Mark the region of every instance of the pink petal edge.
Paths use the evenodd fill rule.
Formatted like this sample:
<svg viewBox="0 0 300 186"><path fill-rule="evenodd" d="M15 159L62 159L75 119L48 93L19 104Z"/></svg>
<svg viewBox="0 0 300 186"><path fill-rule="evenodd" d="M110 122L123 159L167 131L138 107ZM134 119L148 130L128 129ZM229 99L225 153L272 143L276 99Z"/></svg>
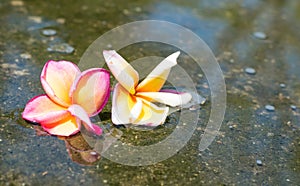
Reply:
<svg viewBox="0 0 300 186"><path fill-rule="evenodd" d="M88 114L90 118L91 117L97 115L104 107L107 103L110 95L110 75L108 70L101 68L93 68L85 71L80 74L75 80L70 90L69 94L72 99L72 103L81 105L81 107L86 107L85 110L90 109L90 105L87 105L89 101L98 99L98 105L96 105L96 110L95 110ZM74 93L80 88L84 88L82 87L77 87L80 85L80 81L87 77L91 76L95 73L99 73L99 72L104 74L104 78L102 79L97 79L97 83L101 83L101 85L93 85L94 89L95 90L91 92L95 94L93 96L92 94L92 99L85 100L85 101L81 103L76 103L78 98L74 97ZM99 97L100 93L103 95ZM83 84L86 85L86 83ZM100 89L103 88L103 90ZM89 98L90 97L86 96L87 97ZM100 92L97 91L102 91Z"/></svg>
<svg viewBox="0 0 300 186"><path fill-rule="evenodd" d="M35 123L39 123L43 122L52 123L56 122L62 119L67 117L68 113L68 112L65 108L60 106L53 102L52 101L47 95L43 94L43 95L36 96L29 100L25 107L25 108L22 114L22 118L28 121Z"/></svg>
<svg viewBox="0 0 300 186"><path fill-rule="evenodd" d="M74 104L68 108L68 111L74 116L82 121L86 129L96 134L96 135L100 135L102 134L102 130L99 126L94 124L91 122L89 117L85 111L81 106Z"/></svg>

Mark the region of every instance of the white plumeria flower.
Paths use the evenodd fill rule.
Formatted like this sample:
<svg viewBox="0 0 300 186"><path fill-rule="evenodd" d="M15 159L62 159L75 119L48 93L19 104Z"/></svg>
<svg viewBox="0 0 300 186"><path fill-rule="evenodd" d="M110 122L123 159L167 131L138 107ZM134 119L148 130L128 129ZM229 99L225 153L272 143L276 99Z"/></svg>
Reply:
<svg viewBox="0 0 300 186"><path fill-rule="evenodd" d="M177 64L177 59L180 53L179 51L172 54L166 58L158 65L151 72L144 80L139 83L139 76L136 70L122 57L114 50L103 51L104 58L110 70L118 82L114 87L112 105L112 122L117 125L120 124L130 124L152 126L156 126L164 123L169 112L169 106L176 107L188 103L192 97L190 93L179 93L173 90L161 90L170 72L171 68ZM155 102L165 104L163 107L159 107L153 103Z"/></svg>

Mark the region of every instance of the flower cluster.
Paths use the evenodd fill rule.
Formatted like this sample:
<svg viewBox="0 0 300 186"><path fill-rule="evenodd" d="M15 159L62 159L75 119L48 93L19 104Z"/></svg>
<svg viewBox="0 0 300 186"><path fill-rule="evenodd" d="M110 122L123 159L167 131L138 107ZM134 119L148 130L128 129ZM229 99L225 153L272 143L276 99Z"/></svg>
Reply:
<svg viewBox="0 0 300 186"><path fill-rule="evenodd" d="M66 136L72 135L80 131L81 123L88 130L98 135L102 135L102 130L99 126L92 123L90 117L97 115L103 108L106 104L109 98L110 92L109 72L102 68L94 68L81 72L77 66L71 62L65 61L48 61L43 68L40 79L44 90L46 94L40 95L31 99L27 104L22 115L24 119L34 123L38 123L42 126L44 130L53 135ZM171 68L177 64L177 59L180 53L178 52L172 54L163 60L144 80L139 83L139 75L135 69L123 58L115 51L102 51L108 67L118 82L113 89L112 108L112 122L117 125L120 124L131 124L151 126L156 126L164 123L169 112L169 106L179 106L185 104L191 100L191 95L188 93L179 93L172 90L161 90L170 72ZM158 106L154 103L160 103L165 106Z"/></svg>

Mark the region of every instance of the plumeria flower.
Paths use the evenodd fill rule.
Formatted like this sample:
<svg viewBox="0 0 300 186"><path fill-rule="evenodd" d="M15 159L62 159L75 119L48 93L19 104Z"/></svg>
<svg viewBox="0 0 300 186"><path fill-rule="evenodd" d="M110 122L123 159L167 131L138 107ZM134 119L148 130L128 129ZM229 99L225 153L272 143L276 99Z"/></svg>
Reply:
<svg viewBox="0 0 300 186"><path fill-rule="evenodd" d="M103 51L104 58L110 70L118 82L114 87L112 105L112 122L115 124L131 124L151 126L156 126L164 123L169 112L169 107L167 105L174 107L188 103L192 97L189 93L179 93L173 90L161 90L167 78L172 67L177 64L177 59L180 53L180 52L173 53L161 62L144 80L139 83L139 75L135 69L123 58L114 50ZM165 105L160 107L155 104L155 101Z"/></svg>
<svg viewBox="0 0 300 186"><path fill-rule="evenodd" d="M46 63L43 69L40 77L43 88L46 93L33 98L28 102L22 115L23 118L34 123L38 123L42 126L44 130L53 135L65 136L69 136L79 132L82 123L89 131L93 132L99 136L102 132L101 128L91 122L89 117L95 116L100 112L107 102L109 97L109 73L107 70L100 68L94 68L81 72L77 66L71 62L65 61L60 61L56 62L51 60Z"/></svg>

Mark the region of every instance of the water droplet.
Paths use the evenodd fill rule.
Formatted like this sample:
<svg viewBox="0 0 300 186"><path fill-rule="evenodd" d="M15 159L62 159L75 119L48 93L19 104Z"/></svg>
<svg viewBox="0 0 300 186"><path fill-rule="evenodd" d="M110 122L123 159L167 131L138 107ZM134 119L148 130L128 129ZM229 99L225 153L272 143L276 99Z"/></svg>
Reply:
<svg viewBox="0 0 300 186"><path fill-rule="evenodd" d="M263 40L267 39L267 35L263 32L255 32L254 31L253 36L258 39Z"/></svg>
<svg viewBox="0 0 300 186"><path fill-rule="evenodd" d="M246 69L245 67L245 72L252 75L256 74L256 70L254 68L248 67Z"/></svg>
<svg viewBox="0 0 300 186"><path fill-rule="evenodd" d="M267 111L275 111L275 107L271 105L266 105L265 108Z"/></svg>
<svg viewBox="0 0 300 186"><path fill-rule="evenodd" d="M42 29L42 34L45 36L53 36L57 34L57 31L53 29L44 29L43 31Z"/></svg>
<svg viewBox="0 0 300 186"><path fill-rule="evenodd" d="M256 160L256 164L259 166L262 166L263 165L261 160Z"/></svg>
<svg viewBox="0 0 300 186"><path fill-rule="evenodd" d="M46 49L48 50L46 51L53 52L65 53L69 54L73 53L75 49L73 47L66 43L61 43L63 44L58 44L52 45Z"/></svg>

